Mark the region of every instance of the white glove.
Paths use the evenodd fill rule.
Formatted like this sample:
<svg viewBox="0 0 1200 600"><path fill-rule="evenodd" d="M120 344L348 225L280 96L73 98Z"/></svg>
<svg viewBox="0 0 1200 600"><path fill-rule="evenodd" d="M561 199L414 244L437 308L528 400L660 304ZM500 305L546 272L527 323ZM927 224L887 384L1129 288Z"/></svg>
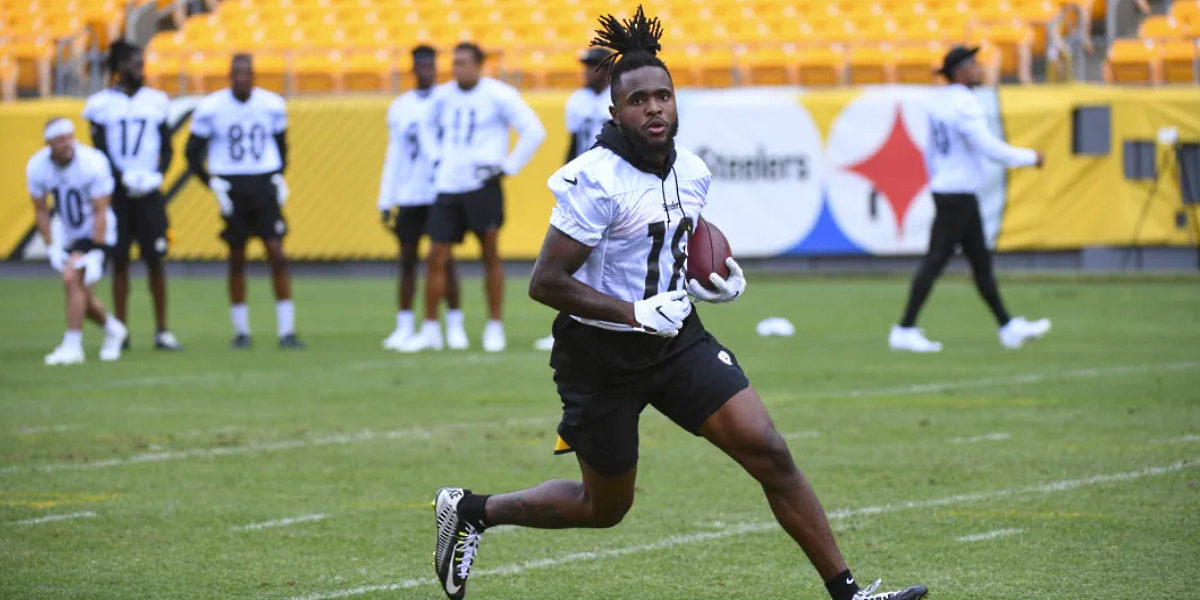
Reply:
<svg viewBox="0 0 1200 600"><path fill-rule="evenodd" d="M233 213L233 203L229 196L229 192L231 189L231 185L227 180L214 176L209 179L209 186L215 197L219 207L220 215L228 217Z"/></svg>
<svg viewBox="0 0 1200 600"><path fill-rule="evenodd" d="M662 337L675 337L682 326L684 320L691 312L692 307L686 291L678 290L658 294L650 298L634 302L634 318L642 326L636 330Z"/></svg>
<svg viewBox="0 0 1200 600"><path fill-rule="evenodd" d="M275 185L277 194L277 202L280 207L284 206L290 194L290 191L282 174L276 173L271 178L271 182Z"/></svg>
<svg viewBox="0 0 1200 600"><path fill-rule="evenodd" d="M49 263L54 270L61 272L69 257L69 255L61 246L53 245L47 248L47 252Z"/></svg>
<svg viewBox="0 0 1200 600"><path fill-rule="evenodd" d="M92 285L98 281L102 277L105 257L103 251L99 249L93 249L84 254L79 263L84 271L84 285Z"/></svg>
<svg viewBox="0 0 1200 600"><path fill-rule="evenodd" d="M710 273L709 279L717 291L706 289L695 279L689 280L687 284L688 292L698 300L714 303L721 303L730 302L738 298L746 290L746 283L743 272L734 259L731 257L726 259L726 265L729 269L729 279L724 279L715 273Z"/></svg>
<svg viewBox="0 0 1200 600"><path fill-rule="evenodd" d="M131 170L123 171L122 178L122 182L129 191L131 197L141 197L149 194L159 189L162 183L163 179L161 174L153 171Z"/></svg>

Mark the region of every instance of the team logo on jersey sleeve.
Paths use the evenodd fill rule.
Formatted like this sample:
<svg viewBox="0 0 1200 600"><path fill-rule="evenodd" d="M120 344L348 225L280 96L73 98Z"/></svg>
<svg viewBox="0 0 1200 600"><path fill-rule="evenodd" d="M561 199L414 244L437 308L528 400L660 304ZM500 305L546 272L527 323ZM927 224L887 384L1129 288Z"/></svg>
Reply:
<svg viewBox="0 0 1200 600"><path fill-rule="evenodd" d="M722 362L729 366L733 365L732 359L729 353L724 350L722 350L717 353L717 358Z"/></svg>

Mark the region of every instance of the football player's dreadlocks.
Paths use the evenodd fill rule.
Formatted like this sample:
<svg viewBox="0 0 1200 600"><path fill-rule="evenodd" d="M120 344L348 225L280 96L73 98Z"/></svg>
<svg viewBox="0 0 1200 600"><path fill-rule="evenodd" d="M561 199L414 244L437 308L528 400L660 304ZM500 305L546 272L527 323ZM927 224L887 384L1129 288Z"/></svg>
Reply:
<svg viewBox="0 0 1200 600"><path fill-rule="evenodd" d="M667 67L656 55L662 48L659 40L662 35L662 27L658 17L647 18L640 4L635 14L631 19L620 21L611 14L600 17L601 28L596 31L597 37L593 39L591 45L610 49L614 52L597 65L597 70L607 65L611 66L610 84L618 82L622 74L640 68L649 66L661 68L669 73Z"/></svg>

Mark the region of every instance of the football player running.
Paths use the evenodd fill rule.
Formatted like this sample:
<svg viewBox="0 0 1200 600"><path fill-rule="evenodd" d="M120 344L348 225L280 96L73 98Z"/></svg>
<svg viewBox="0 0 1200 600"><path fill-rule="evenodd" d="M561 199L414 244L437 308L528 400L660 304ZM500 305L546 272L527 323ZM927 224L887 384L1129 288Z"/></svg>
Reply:
<svg viewBox="0 0 1200 600"><path fill-rule="evenodd" d="M600 134L598 145L556 172L548 182L557 202L529 287L532 298L560 311L552 329L556 340L550 359L563 408L557 451L576 453L582 480L551 480L521 491L487 496L456 487L441 488L435 498L436 539L434 572L446 595L455 600L463 598L482 535L492 526L513 525L543 529L612 527L621 521L633 503L637 468L639 413L650 404L685 430L704 437L740 464L761 486L778 523L805 552L834 600L916 600L928 594L924 586L877 593L878 581L860 590L844 561L818 499L732 353L706 331L689 298L720 304L742 296L746 284L740 268L729 258L729 278L712 277L713 292L684 277L688 236L705 206L711 175L699 157L673 143L679 124L671 75L659 57L661 28L657 19L647 19L640 7L633 18L622 23L605 16L595 44L615 50L611 78L612 118Z"/></svg>

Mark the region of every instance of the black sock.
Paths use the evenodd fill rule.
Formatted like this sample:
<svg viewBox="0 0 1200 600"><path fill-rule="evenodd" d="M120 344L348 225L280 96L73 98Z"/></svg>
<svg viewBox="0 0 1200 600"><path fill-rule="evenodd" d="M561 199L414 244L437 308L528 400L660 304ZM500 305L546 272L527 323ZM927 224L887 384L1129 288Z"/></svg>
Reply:
<svg viewBox="0 0 1200 600"><path fill-rule="evenodd" d="M479 495L471 493L470 491L464 490L465 496L459 501L458 508L458 513L460 517L478 529L482 530L487 528L485 507L487 499L491 495Z"/></svg>
<svg viewBox="0 0 1200 600"><path fill-rule="evenodd" d="M825 585L832 599L833 600L852 600L855 593L861 589L855 582L849 569L847 569L825 581Z"/></svg>

